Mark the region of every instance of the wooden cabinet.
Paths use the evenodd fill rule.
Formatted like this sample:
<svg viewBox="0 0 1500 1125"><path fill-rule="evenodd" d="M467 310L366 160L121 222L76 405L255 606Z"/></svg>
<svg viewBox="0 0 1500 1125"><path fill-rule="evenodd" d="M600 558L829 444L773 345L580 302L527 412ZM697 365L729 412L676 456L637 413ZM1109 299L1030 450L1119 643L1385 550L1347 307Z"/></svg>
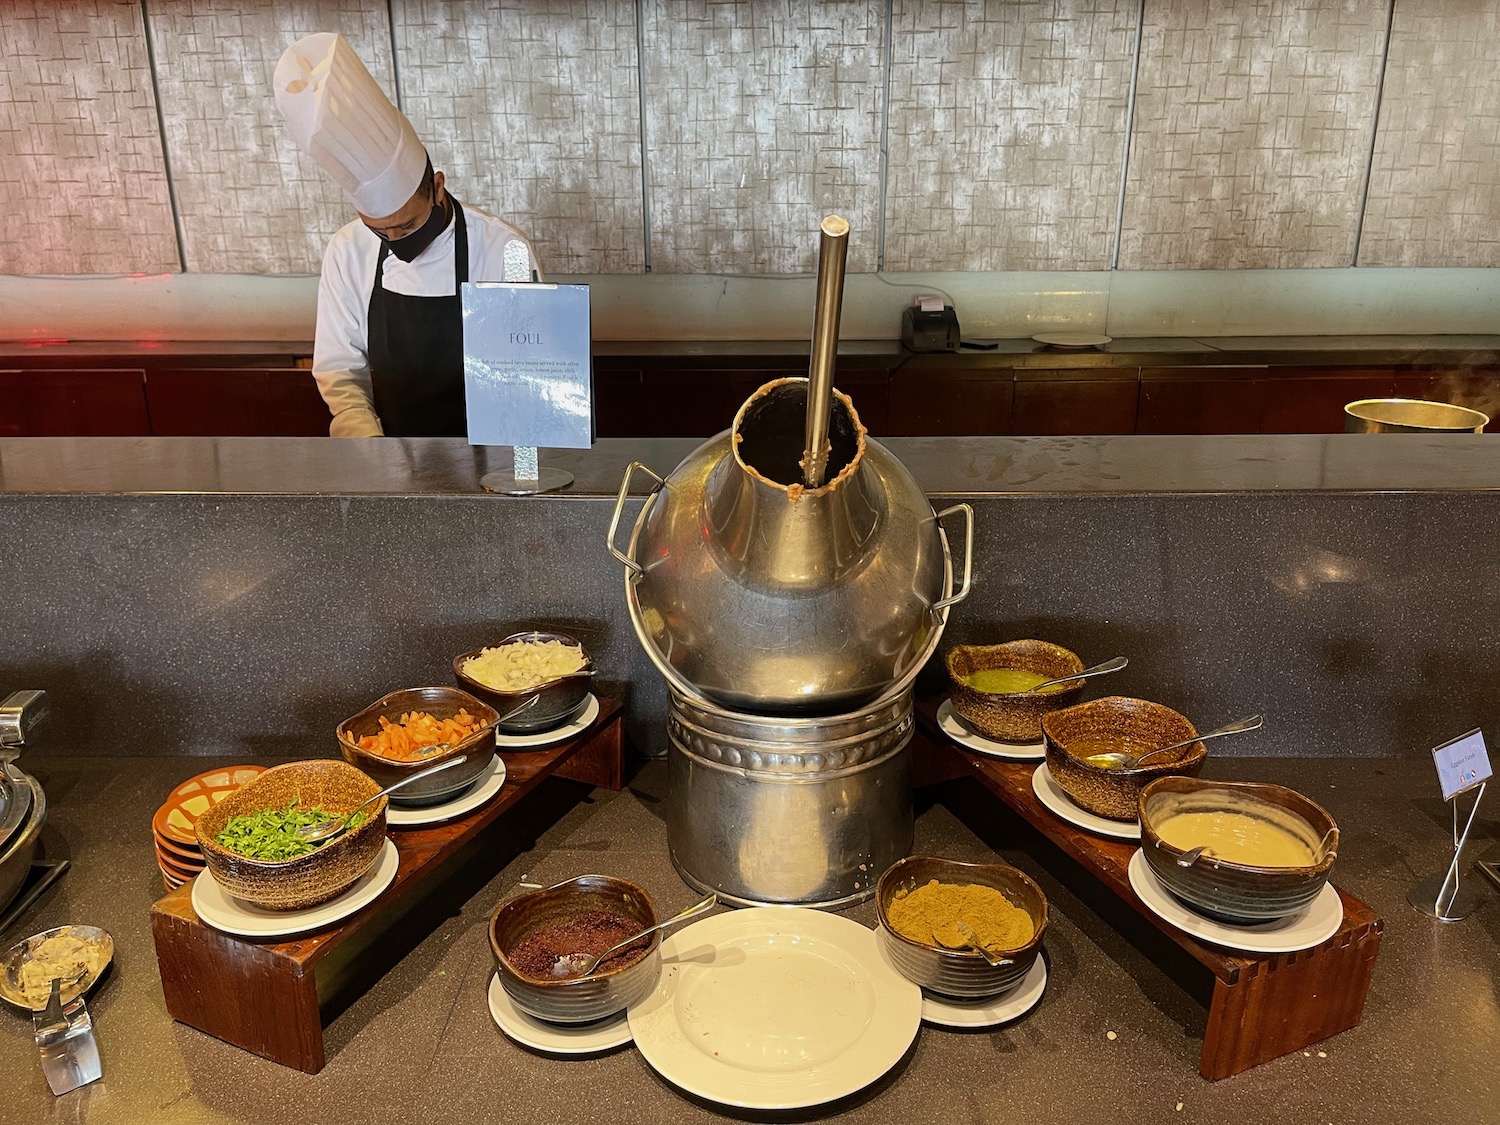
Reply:
<svg viewBox="0 0 1500 1125"><path fill-rule="evenodd" d="M331 415L321 399L310 371L293 368L168 368L150 371L146 379L146 393L153 434L164 436L327 436Z"/></svg>
<svg viewBox="0 0 1500 1125"><path fill-rule="evenodd" d="M0 372L0 436L131 436L151 434L145 391L145 370L136 368L100 369L53 368L46 370L15 370Z"/></svg>
<svg viewBox="0 0 1500 1125"><path fill-rule="evenodd" d="M1139 392L1138 369L1125 368L1057 369L1020 369L1016 371L1009 433L1016 435L1091 435L1130 434L1136 432Z"/></svg>
<svg viewBox="0 0 1500 1125"><path fill-rule="evenodd" d="M967 368L946 358L907 363L892 373L889 388L889 434L903 436L966 436L1010 433L1014 390L1013 373L1009 368L991 367Z"/></svg>
<svg viewBox="0 0 1500 1125"><path fill-rule="evenodd" d="M1395 369L1387 367L1283 367L1247 366L1216 366L1150 367L1141 369L1140 404L1136 432L1160 434L1279 433L1330 433L1343 431L1343 405L1360 398L1391 396L1395 391Z"/></svg>

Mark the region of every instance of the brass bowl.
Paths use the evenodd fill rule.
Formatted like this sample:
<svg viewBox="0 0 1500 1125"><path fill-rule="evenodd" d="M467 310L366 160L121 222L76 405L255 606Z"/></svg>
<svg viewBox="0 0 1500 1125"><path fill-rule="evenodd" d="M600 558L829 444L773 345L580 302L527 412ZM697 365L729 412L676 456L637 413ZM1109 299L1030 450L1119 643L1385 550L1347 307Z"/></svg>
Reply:
<svg viewBox="0 0 1500 1125"><path fill-rule="evenodd" d="M900 973L924 989L955 997L974 998L998 995L1019 984L1039 955L1048 919L1047 901L1040 887L1024 873L1006 864L974 864L934 856L916 855L900 860L887 869L878 882L876 896L882 942ZM977 884L997 889L1014 905L1026 910L1034 925L1033 939L1016 950L1002 952L1010 964L991 966L977 950L954 950L918 941L896 931L888 919L887 909L897 893L924 886L931 880L962 885Z"/></svg>
<svg viewBox="0 0 1500 1125"><path fill-rule="evenodd" d="M499 717L495 710L461 689L444 686L411 688L390 693L343 722L335 730L343 759L369 776L382 788L420 771L452 759L463 758L466 763L400 789L388 799L398 806L425 806L448 800L472 786L488 767L496 750L495 733ZM358 739L379 733L381 716L394 723L405 712L425 711L441 721L452 717L464 709L481 723L480 729L447 750L409 761L389 758L359 747Z"/></svg>
<svg viewBox="0 0 1500 1125"><path fill-rule="evenodd" d="M1292 789L1265 783L1214 781L1188 777L1164 777L1144 787L1138 801L1144 859L1169 891L1194 911L1231 924L1255 924L1282 918L1304 909L1318 896L1328 879L1339 845L1339 831L1333 817L1317 803ZM1205 855L1185 869L1175 862L1186 852L1160 839L1155 826L1177 812L1220 810L1249 812L1288 830L1310 848L1317 861L1300 867L1268 867L1240 863ZM1322 855L1317 854L1325 836L1330 840Z"/></svg>
<svg viewBox="0 0 1500 1125"><path fill-rule="evenodd" d="M1053 779L1079 807L1109 819L1135 821L1140 792L1151 780L1172 775L1196 775L1202 768L1208 751L1202 742L1193 742L1147 765L1133 769L1107 768L1083 761L1089 756L1110 752L1138 754L1195 736L1198 732L1189 720L1169 707L1145 700L1113 696L1083 703L1046 715L1042 722L1047 767Z"/></svg>
<svg viewBox="0 0 1500 1125"><path fill-rule="evenodd" d="M386 798L381 798L368 807L366 820L308 853L290 860L270 861L245 857L218 844L214 839L231 817L285 807L296 799L303 807L320 806L333 816L349 813L381 788L359 770L340 760L326 759L291 763L271 768L200 816L194 827L207 869L228 894L269 910L299 910L325 902L346 890L376 863L386 838Z"/></svg>
<svg viewBox="0 0 1500 1125"><path fill-rule="evenodd" d="M588 693L593 674L592 660L580 641L570 635L558 632L526 631L512 634L490 645L461 654L452 661L455 678L464 689L493 706L503 717L536 695L541 698L512 719L503 720L498 727L502 732L517 733L543 731L560 725L576 712ZM495 648L514 643L556 641L581 650L585 662L579 670L515 692L491 688L469 676L462 670L467 661L476 657L486 648Z"/></svg>
<svg viewBox="0 0 1500 1125"><path fill-rule="evenodd" d="M965 683L965 677L977 671L1000 669L1021 670L1056 678L1083 671L1084 663L1074 652L1049 642L1031 639L988 645L956 645L945 654L951 704L955 712L986 738L1014 742L1035 742L1041 738L1041 717L1077 700L1086 682L1045 692L995 693L980 691Z"/></svg>
<svg viewBox="0 0 1500 1125"><path fill-rule="evenodd" d="M537 929L597 910L613 911L639 921L643 930L659 921L649 895L642 887L622 879L600 875L584 875L547 888L521 894L498 904L489 918L489 941L501 985L519 1010L545 1021L567 1024L588 1023L609 1017L644 998L655 985L660 971L661 930L651 935L647 955L631 963L578 979L539 980L517 971L507 954Z"/></svg>

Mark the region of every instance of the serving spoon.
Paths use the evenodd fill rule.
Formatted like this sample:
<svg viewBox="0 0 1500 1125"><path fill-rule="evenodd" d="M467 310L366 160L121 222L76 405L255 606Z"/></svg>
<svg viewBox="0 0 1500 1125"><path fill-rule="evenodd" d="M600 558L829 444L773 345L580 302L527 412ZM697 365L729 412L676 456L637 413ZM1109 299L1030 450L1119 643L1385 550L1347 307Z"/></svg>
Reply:
<svg viewBox="0 0 1500 1125"><path fill-rule="evenodd" d="M1106 674L1124 669L1128 663L1128 658L1119 656L1083 670L1077 673L1045 681L1026 690L1026 694L1033 693L1055 685L1075 681Z"/></svg>
<svg viewBox="0 0 1500 1125"><path fill-rule="evenodd" d="M554 979L577 979L588 976L611 955L656 931L678 923L703 912L717 904L717 894L711 891L705 898L669 918L639 932L596 955L580 952L558 955L549 971Z"/></svg>
<svg viewBox="0 0 1500 1125"><path fill-rule="evenodd" d="M1206 855L1210 858L1216 857L1209 846L1197 846L1183 853L1176 861L1179 866L1185 868L1191 867L1199 859ZM1336 851L1328 851L1328 843L1335 829L1331 828L1325 832L1319 843L1315 857L1313 861L1313 866L1320 864L1330 856L1336 856Z"/></svg>
<svg viewBox="0 0 1500 1125"><path fill-rule="evenodd" d="M1263 724L1263 715L1253 715L1208 732L1136 755L1120 752L1109 752L1092 755L1081 759L1084 763L1106 769L1132 769L1148 758L1195 743L1218 737L1259 729Z"/></svg>
<svg viewBox="0 0 1500 1125"><path fill-rule="evenodd" d="M309 843L320 843L344 831L354 815L381 797L406 786L468 761L467 757L459 757L438 764L402 779L386 787L362 802L348 813L336 818L328 818L297 828L294 833L299 839Z"/></svg>
<svg viewBox="0 0 1500 1125"><path fill-rule="evenodd" d="M1014 963L1013 959L994 953L982 944L977 934L969 924L960 919L955 921L955 927L963 940L960 944L949 944L939 939L939 943L950 950L972 950L979 953L991 967L998 967Z"/></svg>

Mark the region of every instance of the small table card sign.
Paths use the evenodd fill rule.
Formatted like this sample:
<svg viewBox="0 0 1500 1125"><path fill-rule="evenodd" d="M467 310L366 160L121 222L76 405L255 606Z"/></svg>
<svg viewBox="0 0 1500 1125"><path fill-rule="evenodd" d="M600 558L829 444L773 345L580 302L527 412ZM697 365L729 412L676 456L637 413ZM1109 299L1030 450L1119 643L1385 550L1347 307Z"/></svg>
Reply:
<svg viewBox="0 0 1500 1125"><path fill-rule="evenodd" d="M1475 729L1435 748L1432 752L1445 801L1450 801L1457 796L1481 784L1491 778L1492 772L1482 731Z"/></svg>
<svg viewBox="0 0 1500 1125"><path fill-rule="evenodd" d="M590 448L593 437L589 286L542 283L481 283L462 284L465 388L466 392L469 444L525 447Z"/></svg>

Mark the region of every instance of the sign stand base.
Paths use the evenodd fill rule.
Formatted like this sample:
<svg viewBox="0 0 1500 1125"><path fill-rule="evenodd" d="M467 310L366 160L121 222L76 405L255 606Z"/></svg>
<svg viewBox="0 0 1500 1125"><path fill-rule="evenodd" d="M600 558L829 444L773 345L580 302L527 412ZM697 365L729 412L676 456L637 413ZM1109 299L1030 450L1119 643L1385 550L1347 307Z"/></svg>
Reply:
<svg viewBox="0 0 1500 1125"><path fill-rule="evenodd" d="M1407 895L1407 902L1418 911L1442 922L1456 922L1467 918L1482 904L1482 900L1460 885L1461 856L1486 786L1480 783L1472 808L1462 833L1458 830L1458 812L1456 796L1450 803L1453 810L1453 857L1446 869L1419 882Z"/></svg>
<svg viewBox="0 0 1500 1125"><path fill-rule="evenodd" d="M514 447L514 468L498 470L484 475L480 481L481 487L489 492L515 496L534 495L559 490L571 484L575 479L572 473L553 468L543 468L538 465L537 447Z"/></svg>

